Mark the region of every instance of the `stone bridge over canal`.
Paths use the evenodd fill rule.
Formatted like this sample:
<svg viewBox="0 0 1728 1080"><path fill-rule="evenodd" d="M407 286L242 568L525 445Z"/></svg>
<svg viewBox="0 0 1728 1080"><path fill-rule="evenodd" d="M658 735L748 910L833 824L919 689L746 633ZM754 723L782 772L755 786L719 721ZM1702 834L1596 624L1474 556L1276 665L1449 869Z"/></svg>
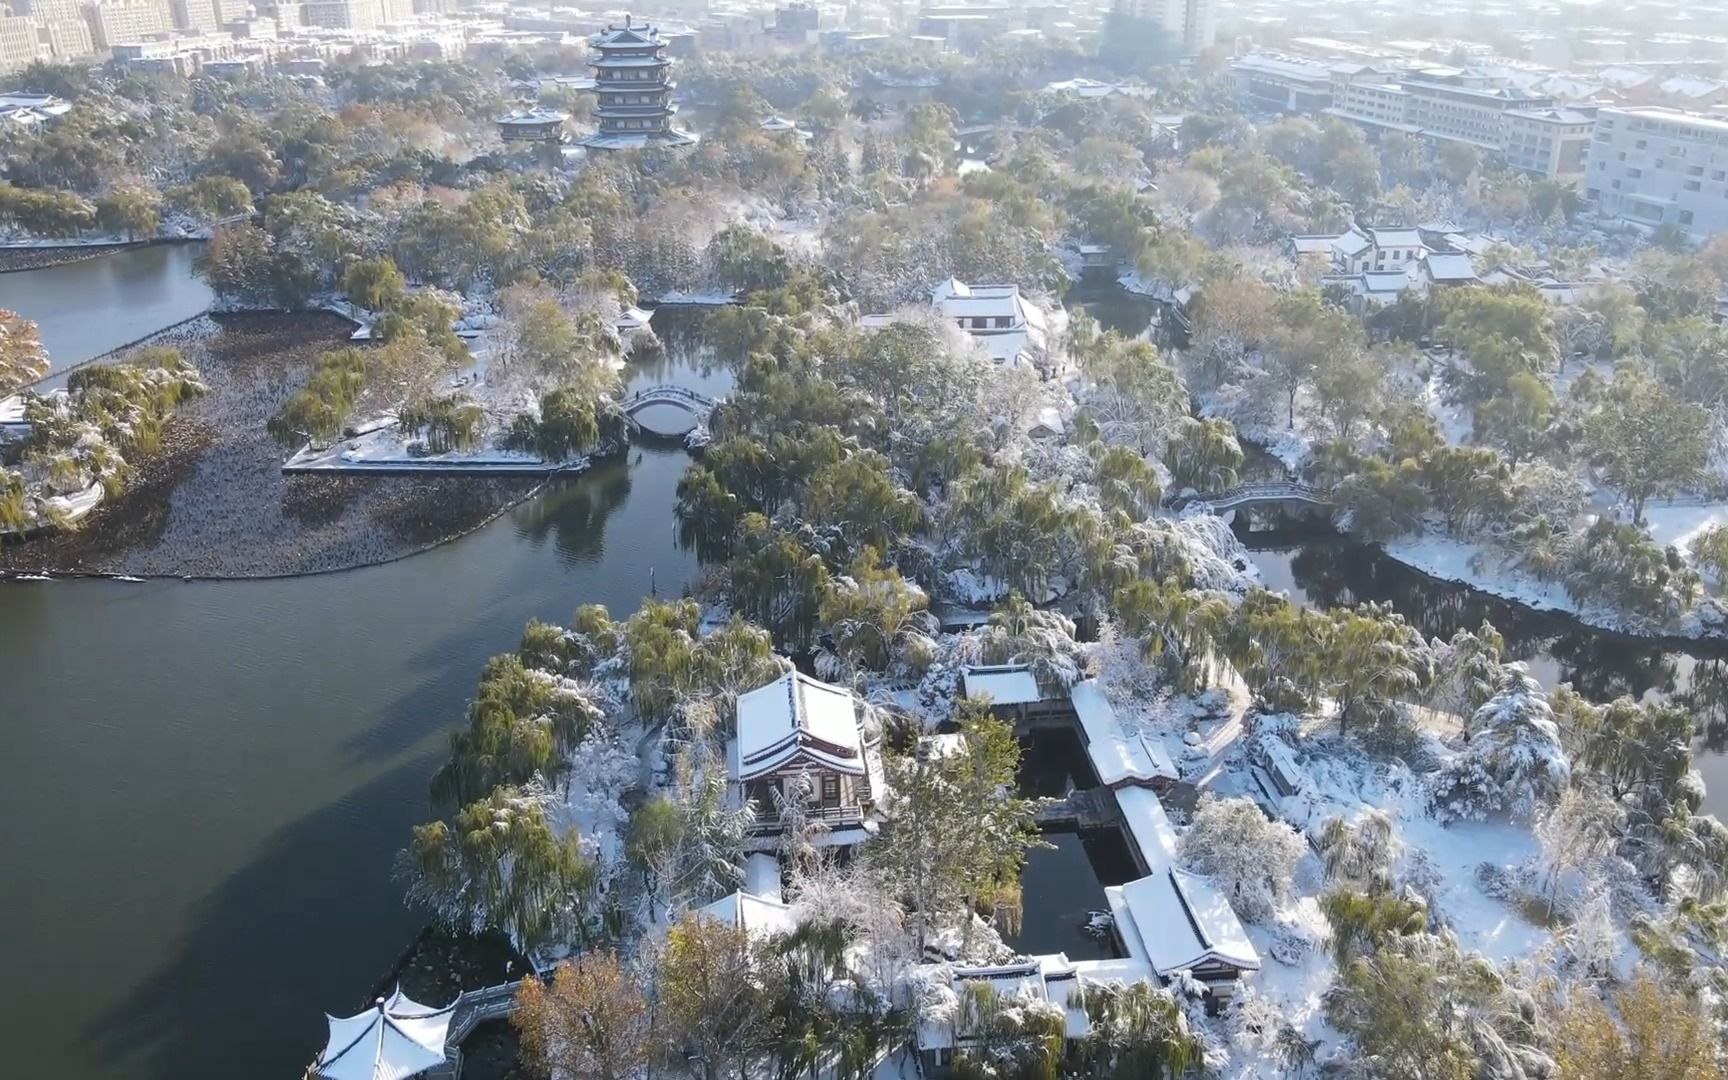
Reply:
<svg viewBox="0 0 1728 1080"><path fill-rule="evenodd" d="M640 412L652 406L668 406L679 409L690 415L701 426L707 426L719 403L717 399L686 388L672 385L659 385L639 390L619 401L619 408L632 425L639 430L647 430L638 419Z"/></svg>
<svg viewBox="0 0 1728 1080"><path fill-rule="evenodd" d="M1251 507L1291 507L1330 508L1330 503L1325 494L1315 487L1291 481L1276 481L1244 484L1220 492L1186 494L1177 496L1171 500L1171 507L1178 510L1199 505L1215 513Z"/></svg>

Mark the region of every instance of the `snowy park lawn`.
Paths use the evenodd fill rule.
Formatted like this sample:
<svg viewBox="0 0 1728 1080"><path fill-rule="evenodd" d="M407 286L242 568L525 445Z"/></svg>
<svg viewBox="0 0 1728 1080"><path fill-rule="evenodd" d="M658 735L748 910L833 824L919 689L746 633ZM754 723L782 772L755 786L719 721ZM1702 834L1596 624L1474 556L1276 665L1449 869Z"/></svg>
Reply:
<svg viewBox="0 0 1728 1080"><path fill-rule="evenodd" d="M1728 503L1707 503L1696 505L1666 505L1654 504L1645 508L1646 524L1652 538L1658 545L1678 547L1685 554L1693 538L1711 526L1728 522Z"/></svg>
<svg viewBox="0 0 1728 1080"><path fill-rule="evenodd" d="M1431 812L1423 784L1402 767L1346 761L1322 749L1306 764L1316 786L1303 801L1314 825L1335 814L1354 821L1371 808L1390 814L1401 851L1401 874L1418 861L1426 864L1433 880L1432 911L1455 934L1463 951L1479 953L1501 966L1534 957L1550 938L1550 931L1531 922L1510 903L1486 894L1478 883L1477 868L1486 863L1510 873L1540 855L1540 845L1529 827L1498 821L1442 821ZM1275 924L1246 926L1250 937L1265 963L1245 985L1245 993L1297 1028L1308 1040L1321 1040L1320 1060L1342 1051L1342 1038L1325 1020L1322 1001L1336 974L1327 944L1328 924L1317 902L1325 890L1319 858L1310 852L1299 866L1292 892L1278 910ZM1230 1061L1221 1076L1246 1078L1283 1075L1276 1056L1257 1039L1240 1034L1229 1043ZM1308 943L1293 964L1287 946L1292 938Z"/></svg>

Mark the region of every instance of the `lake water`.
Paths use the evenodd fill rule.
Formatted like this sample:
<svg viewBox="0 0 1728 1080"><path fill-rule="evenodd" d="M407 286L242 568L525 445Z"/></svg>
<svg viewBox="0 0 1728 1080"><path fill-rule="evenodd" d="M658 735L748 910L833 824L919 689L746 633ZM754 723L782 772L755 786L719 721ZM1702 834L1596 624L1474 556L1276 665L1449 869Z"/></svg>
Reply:
<svg viewBox="0 0 1728 1080"><path fill-rule="evenodd" d="M113 255L36 270L0 273L0 308L19 311L37 321L41 338L56 371L145 337L166 326L193 317L209 308L213 297L209 287L190 272L203 244L177 243L134 248Z"/></svg>
<svg viewBox="0 0 1728 1080"><path fill-rule="evenodd" d="M420 921L403 908L390 863L413 825L428 816L426 787L488 656L510 649L529 617L564 620L579 603L604 602L616 613L632 611L651 588L676 594L696 564L675 542L672 506L687 457L676 449L646 446L511 512L463 540L391 565L298 580L221 583L67 581L0 585L0 761L8 764L0 795L0 1017L6 1076L87 1080L296 1076L323 1040L322 1010L351 1010L411 938ZM88 341L97 352L150 332L137 324L99 338L70 325L60 291L115 280L117 272L98 261L0 276L0 302L42 322L47 341ZM711 392L724 391L727 375L679 360L676 346L631 383L678 382ZM160 274L185 274L189 260L159 262ZM29 281L50 273L61 283L45 289ZM89 307L75 321L104 321ZM174 307L165 322L196 313Z"/></svg>

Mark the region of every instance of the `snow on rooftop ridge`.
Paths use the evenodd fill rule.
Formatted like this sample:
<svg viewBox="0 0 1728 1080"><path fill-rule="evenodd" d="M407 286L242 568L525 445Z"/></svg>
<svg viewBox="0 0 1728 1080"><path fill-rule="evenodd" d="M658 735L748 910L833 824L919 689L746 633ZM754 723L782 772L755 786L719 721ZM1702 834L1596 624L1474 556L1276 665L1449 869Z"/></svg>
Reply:
<svg viewBox="0 0 1728 1080"><path fill-rule="evenodd" d="M790 906L776 899L738 890L696 910L694 914L696 918L715 922L743 930L752 937L760 938L791 932L796 926Z"/></svg>
<svg viewBox="0 0 1728 1080"><path fill-rule="evenodd" d="M865 775L854 695L850 691L793 671L758 689L739 696L737 703L737 779L749 779L777 771L801 757L823 768L856 776Z"/></svg>
<svg viewBox="0 0 1728 1080"><path fill-rule="evenodd" d="M1171 867L1118 887L1107 888L1106 895L1132 958L1146 962L1161 978L1180 970L1190 970L1212 965L1244 971L1258 971L1261 959L1227 900L1205 878Z"/></svg>
<svg viewBox="0 0 1728 1080"><path fill-rule="evenodd" d="M379 1002L371 1010L349 1017L326 1016L330 1035L325 1049L316 1063L316 1075L332 1080L402 1080L443 1064L449 1023L456 1003L439 1010L410 1000L398 987L390 998Z"/></svg>
<svg viewBox="0 0 1728 1080"><path fill-rule="evenodd" d="M1100 683L1095 679L1086 679L1070 687L1070 699L1078 721L1087 753L1102 784L1114 788L1138 785L1148 785L1161 780L1176 780L1178 774L1167 752L1157 738L1127 733L1119 723ZM1162 816L1161 805L1157 813Z"/></svg>
<svg viewBox="0 0 1728 1080"><path fill-rule="evenodd" d="M1015 705L1036 703L1046 699L1030 669L1027 665L1005 664L970 666L961 675L967 697L988 697L992 705Z"/></svg>

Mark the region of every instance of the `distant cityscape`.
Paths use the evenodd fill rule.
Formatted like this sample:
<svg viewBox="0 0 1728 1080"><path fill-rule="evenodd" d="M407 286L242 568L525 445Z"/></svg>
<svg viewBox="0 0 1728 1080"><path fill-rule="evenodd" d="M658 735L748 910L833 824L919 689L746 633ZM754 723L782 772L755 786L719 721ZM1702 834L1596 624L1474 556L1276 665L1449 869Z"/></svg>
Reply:
<svg viewBox="0 0 1728 1080"><path fill-rule="evenodd" d="M845 3L758 5L671 0L644 12L671 58L709 50L754 53L812 46L906 57L975 52L995 39L1045 40L1091 53L1114 12L1163 32L1171 55L1214 71L1226 63L1237 81L1240 107L1253 115L1302 114L1342 118L1370 130L1463 145L1535 178L1564 182L1605 215L1648 226L1672 225L1699 239L1728 227L1728 8L1644 2L1608 13L1586 3L1449 5L1222 2L1218 0L1060 0L912 5L901 0L849 0ZM517 48L577 45L632 16L623 11L441 0L0 0L0 73L38 61L113 62L142 69L232 77L268 66L314 78L334 60L495 58ZM11 94L0 115L23 124L52 119L44 103ZM1446 20L1458 35L1430 41L1405 36L1424 21Z"/></svg>

